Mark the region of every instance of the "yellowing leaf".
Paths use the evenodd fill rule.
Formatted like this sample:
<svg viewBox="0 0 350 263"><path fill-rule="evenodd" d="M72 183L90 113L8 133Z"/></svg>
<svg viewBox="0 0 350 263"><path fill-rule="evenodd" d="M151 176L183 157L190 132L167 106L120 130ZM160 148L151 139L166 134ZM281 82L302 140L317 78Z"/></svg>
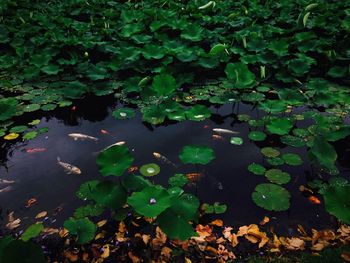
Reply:
<svg viewBox="0 0 350 263"><path fill-rule="evenodd" d="M38 219L45 217L47 215L47 211L43 211L39 213L38 213L35 218Z"/></svg>
<svg viewBox="0 0 350 263"><path fill-rule="evenodd" d="M102 220L98 222L97 225L99 227L100 227L104 226L107 222L107 220Z"/></svg>
<svg viewBox="0 0 350 263"><path fill-rule="evenodd" d="M10 133L5 136L4 137L5 140L13 140L19 137L19 134L17 133Z"/></svg>
<svg viewBox="0 0 350 263"><path fill-rule="evenodd" d="M102 255L101 253L101 258L108 258L110 255L110 249L108 244L105 244L102 249L103 251Z"/></svg>

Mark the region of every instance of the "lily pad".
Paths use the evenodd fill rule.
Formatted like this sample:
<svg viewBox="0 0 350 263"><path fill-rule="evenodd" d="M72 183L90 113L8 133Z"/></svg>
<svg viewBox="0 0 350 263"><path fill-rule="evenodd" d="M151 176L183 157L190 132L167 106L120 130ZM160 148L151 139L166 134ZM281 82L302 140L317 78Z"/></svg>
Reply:
<svg viewBox="0 0 350 263"><path fill-rule="evenodd" d="M64 227L68 230L70 234L75 235L77 235L77 243L82 244L86 243L94 238L95 234L97 228L96 228L95 224L88 219L86 218L78 219L70 218L64 222Z"/></svg>
<svg viewBox="0 0 350 263"><path fill-rule="evenodd" d="M249 139L253 141L264 141L266 138L267 137L265 133L260 131L251 131L248 135Z"/></svg>
<svg viewBox="0 0 350 263"><path fill-rule="evenodd" d="M151 184L148 180L141 176L138 176L131 174L122 179L122 183L125 188L129 191L140 191L149 186L151 186Z"/></svg>
<svg viewBox="0 0 350 263"><path fill-rule="evenodd" d="M171 75L167 74L163 74L155 77L152 83L152 89L160 96L167 96L173 93L176 89L176 80Z"/></svg>
<svg viewBox="0 0 350 263"><path fill-rule="evenodd" d="M233 81L233 87L239 89L250 88L255 82L255 75L251 72L246 64L242 63L228 63L225 69L225 72L229 80Z"/></svg>
<svg viewBox="0 0 350 263"><path fill-rule="evenodd" d="M0 121L4 121L9 119L16 114L17 104L18 106L18 101L14 98L1 98L0 101Z"/></svg>
<svg viewBox="0 0 350 263"><path fill-rule="evenodd" d="M32 132L29 132L23 135L23 139L26 140L31 140L37 137L38 136L38 132L34 131L30 131Z"/></svg>
<svg viewBox="0 0 350 263"><path fill-rule="evenodd" d="M189 120L196 121L201 121L206 119L210 117L211 116L211 112L210 111L206 106L200 105L195 105L187 111L186 110L186 115Z"/></svg>
<svg viewBox="0 0 350 263"><path fill-rule="evenodd" d="M129 108L120 108L122 109L118 109L114 111L113 111L112 115L117 119L129 119L134 117L135 115L135 111L133 109Z"/></svg>
<svg viewBox="0 0 350 263"><path fill-rule="evenodd" d="M127 199L127 203L135 209L135 211L141 215L148 217L156 217L166 209L172 205L172 196L163 188L159 186L151 186L145 188L139 192L135 192Z"/></svg>
<svg viewBox="0 0 350 263"><path fill-rule="evenodd" d="M304 147L306 143L304 139L295 136L289 135L285 135L280 138L282 143L283 143L290 146L295 147ZM293 132L295 131L294 129Z"/></svg>
<svg viewBox="0 0 350 263"><path fill-rule="evenodd" d="M17 133L10 133L5 136L4 137L5 140L13 140L18 138L19 136L19 134Z"/></svg>
<svg viewBox="0 0 350 263"><path fill-rule="evenodd" d="M204 146L190 145L192 146L187 146L183 147L183 148L179 155L180 160L185 164L203 164L203 165L207 164L212 161L215 157L215 153L214 152L211 148Z"/></svg>
<svg viewBox="0 0 350 263"><path fill-rule="evenodd" d="M290 195L288 191L284 188L280 186L273 184L269 184L263 183L265 184L260 184L256 186L255 190L252 194L252 198L256 205L270 211L284 211L288 209L290 205Z"/></svg>
<svg viewBox="0 0 350 263"><path fill-rule="evenodd" d="M271 158L278 157L280 154L281 153L277 150L271 147L265 147L261 149L261 153L265 156Z"/></svg>
<svg viewBox="0 0 350 263"><path fill-rule="evenodd" d="M184 186L189 182L187 177L183 174L175 174L175 175L169 178L168 181L169 185L171 185L173 187L182 187Z"/></svg>
<svg viewBox="0 0 350 263"><path fill-rule="evenodd" d="M22 240L24 241L28 241L32 238L34 238L38 236L44 228L43 224L42 223L38 223L30 226L25 230L21 237Z"/></svg>
<svg viewBox="0 0 350 263"><path fill-rule="evenodd" d="M291 178L289 174L278 169L271 169L267 171L266 171L265 175L270 182L278 184L285 184L289 182Z"/></svg>
<svg viewBox="0 0 350 263"><path fill-rule="evenodd" d="M19 125L21 126L15 126L10 129L9 132L14 133L21 133L27 130L28 128L28 127L24 125Z"/></svg>
<svg viewBox="0 0 350 263"><path fill-rule="evenodd" d="M254 163L253 163L249 165L248 168L249 171L257 175L264 175L266 170L262 165Z"/></svg>
<svg viewBox="0 0 350 263"><path fill-rule="evenodd" d="M122 207L126 202L127 195L126 191L121 185L117 185L112 182L108 181L104 181L97 184L94 188L91 193L91 197L97 204L102 205L111 209L117 209Z"/></svg>
<svg viewBox="0 0 350 263"><path fill-rule="evenodd" d="M272 119L268 125L267 124L267 128L272 134L283 135L288 134L289 132L293 126L293 125L292 121L287 118L278 118L276 119Z"/></svg>
<svg viewBox="0 0 350 263"><path fill-rule="evenodd" d="M113 146L103 151L97 156L97 160L96 161L100 169L101 174L104 176L112 175L117 176L121 176L131 165L134 159L131 155L127 147L125 146Z"/></svg>
<svg viewBox="0 0 350 263"><path fill-rule="evenodd" d="M140 171L141 174L146 177L151 177L156 175L160 172L160 168L157 164L153 163L149 163L151 164L148 164L141 166Z"/></svg>
<svg viewBox="0 0 350 263"><path fill-rule="evenodd" d="M293 166L297 166L302 164L303 162L299 155L291 153L287 153L282 155L282 159L288 164Z"/></svg>
<svg viewBox="0 0 350 263"><path fill-rule="evenodd" d="M23 109L24 112L33 112L40 109L40 105L38 104L28 104L30 105L26 105Z"/></svg>

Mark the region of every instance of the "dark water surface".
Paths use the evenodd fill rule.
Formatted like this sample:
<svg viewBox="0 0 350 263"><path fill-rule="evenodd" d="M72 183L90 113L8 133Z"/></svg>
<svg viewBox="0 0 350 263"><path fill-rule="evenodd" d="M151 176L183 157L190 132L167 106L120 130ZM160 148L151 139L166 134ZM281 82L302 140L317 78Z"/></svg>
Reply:
<svg viewBox="0 0 350 263"><path fill-rule="evenodd" d="M134 165L139 166L152 162L159 163L162 172L154 178L155 182L166 186L168 178L175 173L186 173L201 172L205 174L196 187L188 189L197 194L201 201L211 203L217 201L228 205L227 213L219 216L228 225L238 226L258 222L265 216L269 216L272 225L279 234L293 234L298 223L307 228L335 227L336 221L324 210L324 204L316 205L309 202L298 190L299 186L306 184L306 180L311 178L310 166L306 158L306 148L285 147L270 137L265 143L254 143L248 139L249 124L235 121L236 114L248 114L255 118L262 114L250 105L241 104L233 110L233 105L225 105L219 108L213 108L214 113L211 119L200 122L185 121L178 123L169 123L164 126L153 127L142 122L140 112L131 120L117 120L112 117L113 103L92 99L77 105L77 111L65 109L43 117L38 127L49 127L49 132L27 142L5 143L1 148L3 165L0 169L0 179L15 180L12 191L0 194L0 203L2 211L1 227L7 222L6 212L15 210L15 216L22 219L21 230L35 221L35 215L44 210L48 211L47 226L61 226L64 220L73 214L75 208L84 203L74 195L81 183L94 179L104 179L99 174L95 160L98 152L107 146L119 141L125 141L135 159ZM289 173L293 179L285 186L291 193L291 208L285 212L268 212L256 206L251 199L251 194L258 183L268 183L264 176L259 176L249 173L246 167L253 162L264 164L264 159L260 152L261 148L267 146L282 146L281 153L295 152L301 155L304 161L303 165L295 167L284 165L280 168ZM191 144L205 145L213 148L217 158L205 166L181 165L178 155L182 147ZM216 127L231 129L240 133L234 136L243 137L244 145L238 146L230 144L230 135L222 135L225 140L213 140L211 130ZM82 171L81 175L66 174L57 163L57 156L64 161L78 166ZM75 141L68 136L69 133L81 133L97 137L100 141ZM180 166L177 168L160 162L153 157L152 152L158 152ZM40 147L48 148L47 152L30 154L24 149ZM38 201L29 208L25 207L26 201L34 197ZM54 217L54 210L59 206L64 208ZM344 151L344 143L336 147L339 152ZM111 135L101 134L100 129L106 129ZM348 168L340 166L340 171ZM348 171L343 174L349 177ZM27 121L34 119L32 115ZM342 160L348 158L340 156ZM342 164L347 165L345 160Z"/></svg>

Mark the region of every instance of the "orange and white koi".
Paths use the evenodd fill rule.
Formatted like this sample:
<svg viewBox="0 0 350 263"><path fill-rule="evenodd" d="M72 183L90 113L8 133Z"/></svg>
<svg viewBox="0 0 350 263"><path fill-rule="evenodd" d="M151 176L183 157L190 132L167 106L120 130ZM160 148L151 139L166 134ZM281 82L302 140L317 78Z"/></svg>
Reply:
<svg viewBox="0 0 350 263"><path fill-rule="evenodd" d="M77 140L87 140L98 141L98 138L91 136L79 133L72 133L67 135L72 138L76 141Z"/></svg>
<svg viewBox="0 0 350 263"><path fill-rule="evenodd" d="M77 167L71 164L63 162L60 159L60 157L57 157L58 164L62 167L63 167L67 174L76 174L80 175L81 174L81 170Z"/></svg>
<svg viewBox="0 0 350 263"><path fill-rule="evenodd" d="M177 165L172 162L166 157L157 152L153 152L153 156L163 162L167 164L171 165L175 167L177 167Z"/></svg>
<svg viewBox="0 0 350 263"><path fill-rule="evenodd" d="M238 134L239 132L234 131L226 129L217 128L213 128L213 132L227 134Z"/></svg>
<svg viewBox="0 0 350 263"><path fill-rule="evenodd" d="M44 152L48 149L44 148L28 148L30 149L26 149L26 152L31 154L34 153L39 153Z"/></svg>
<svg viewBox="0 0 350 263"><path fill-rule="evenodd" d="M138 171L138 167L136 166L131 166L133 167L129 167L127 171L129 172L127 173L132 173Z"/></svg>

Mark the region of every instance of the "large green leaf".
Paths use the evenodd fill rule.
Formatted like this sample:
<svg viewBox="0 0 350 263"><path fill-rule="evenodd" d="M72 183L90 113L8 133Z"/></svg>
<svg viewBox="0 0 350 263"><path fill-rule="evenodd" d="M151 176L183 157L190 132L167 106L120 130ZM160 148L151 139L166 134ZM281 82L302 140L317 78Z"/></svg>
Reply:
<svg viewBox="0 0 350 263"><path fill-rule="evenodd" d="M325 167L331 170L334 169L335 162L337 158L337 154L333 146L329 143L323 138L321 137L317 137L314 141L312 146L309 151L313 156L315 156L317 161L320 165Z"/></svg>
<svg viewBox="0 0 350 263"><path fill-rule="evenodd" d="M25 242L21 240L13 240L6 245L4 249L1 257L0 260L1 263L42 263L47 262L45 259L43 252L40 246L37 245L31 242Z"/></svg>
<svg viewBox="0 0 350 263"><path fill-rule="evenodd" d="M179 155L180 160L185 164L203 164L203 165L207 164L212 161L215 157L215 153L214 152L211 148L204 146L190 145L192 146L187 146L183 147L183 148Z"/></svg>
<svg viewBox="0 0 350 263"><path fill-rule="evenodd" d="M111 209L117 209L122 207L126 202L127 194L125 188L120 185L116 185L115 183L108 181L103 181L105 182L101 182L95 186L91 194L91 198L97 202L95 203L102 205Z"/></svg>
<svg viewBox="0 0 350 263"><path fill-rule="evenodd" d="M250 88L255 82L255 75L251 72L246 64L242 63L228 63L225 69L225 72L229 80L233 81L233 88L243 89L246 88Z"/></svg>
<svg viewBox="0 0 350 263"><path fill-rule="evenodd" d="M97 156L97 160L96 161L100 169L101 174L104 176L114 175L115 176L121 176L131 165L134 159L131 155L127 147L122 145L123 146L113 146L103 151Z"/></svg>
<svg viewBox="0 0 350 263"><path fill-rule="evenodd" d="M70 234L75 235L77 235L77 243L82 244L86 243L94 238L95 234L97 228L96 228L95 224L88 219L86 218L78 219L70 218L64 222L64 227L68 230Z"/></svg>
<svg viewBox="0 0 350 263"><path fill-rule="evenodd" d="M154 79L152 83L152 89L160 96L167 96L173 93L176 89L176 81L171 75L167 74L163 74L161 75L157 75Z"/></svg>
<svg viewBox="0 0 350 263"><path fill-rule="evenodd" d="M3 121L9 119L16 114L16 110L18 103L16 99L14 98L1 98L0 101L0 121Z"/></svg>
<svg viewBox="0 0 350 263"><path fill-rule="evenodd" d="M326 189L322 191L322 193L324 197L326 210L331 214L335 216L341 221L347 224L350 224L350 195L349 197L350 189L350 185L334 185L336 186L332 186L326 187Z"/></svg>
<svg viewBox="0 0 350 263"><path fill-rule="evenodd" d="M127 199L127 203L134 208L136 212L144 216L149 217L156 217L166 209L172 205L173 201L173 197L163 188L159 186L152 186L144 188L141 192L135 192Z"/></svg>
<svg viewBox="0 0 350 263"><path fill-rule="evenodd" d="M210 111L206 106L202 105L195 105L185 112L187 119L194 121L201 121L210 117L211 116L211 112Z"/></svg>
<svg viewBox="0 0 350 263"><path fill-rule="evenodd" d="M288 191L282 187L274 184L261 184L256 187L254 192L252 194L252 198L255 203L259 206L267 210L274 211L284 211L288 209L290 205L290 195Z"/></svg>
<svg viewBox="0 0 350 263"><path fill-rule="evenodd" d="M28 227L22 235L21 238L24 241L28 241L32 238L34 238L38 236L44 228L43 224L41 223L36 223L38 224L34 224Z"/></svg>
<svg viewBox="0 0 350 263"><path fill-rule="evenodd" d="M267 124L267 129L273 134L283 135L288 134L291 129L293 126L293 125L292 121L288 118L275 118L277 119L272 119L268 125Z"/></svg>

